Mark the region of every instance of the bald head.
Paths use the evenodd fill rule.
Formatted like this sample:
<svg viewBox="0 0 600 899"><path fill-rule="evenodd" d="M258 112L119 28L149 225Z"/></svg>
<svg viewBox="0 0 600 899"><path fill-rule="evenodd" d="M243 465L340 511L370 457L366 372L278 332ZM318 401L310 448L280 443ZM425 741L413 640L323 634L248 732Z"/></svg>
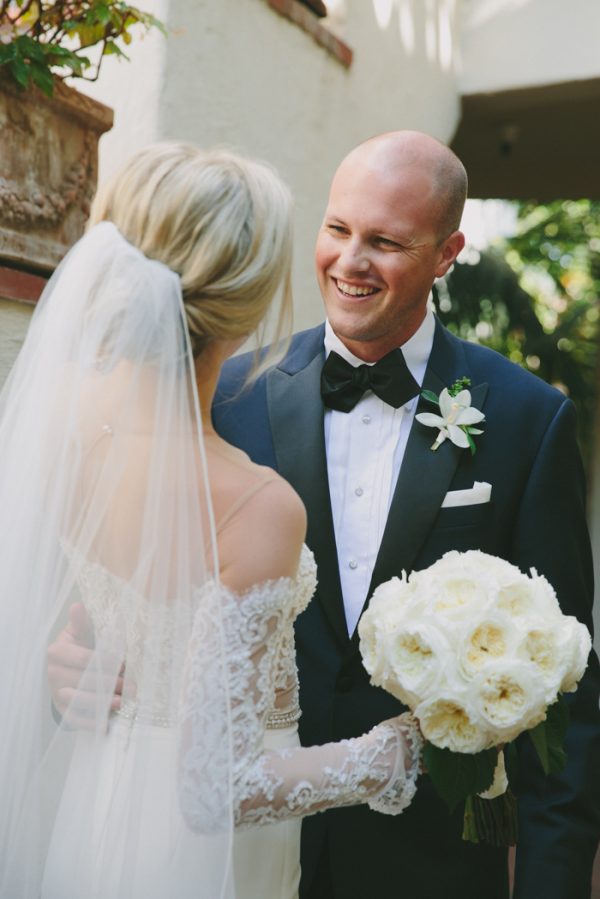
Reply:
<svg viewBox="0 0 600 899"><path fill-rule="evenodd" d="M396 131L375 136L360 144L347 155L340 165L338 172L347 166L360 165L372 170L384 173L392 180L395 174L404 176L411 171L426 178L430 186L429 196L423 196L423 202L431 204L432 214L435 218L435 229L441 241L459 227L467 192L467 176L464 166L458 158L446 145L425 133L414 131Z"/></svg>

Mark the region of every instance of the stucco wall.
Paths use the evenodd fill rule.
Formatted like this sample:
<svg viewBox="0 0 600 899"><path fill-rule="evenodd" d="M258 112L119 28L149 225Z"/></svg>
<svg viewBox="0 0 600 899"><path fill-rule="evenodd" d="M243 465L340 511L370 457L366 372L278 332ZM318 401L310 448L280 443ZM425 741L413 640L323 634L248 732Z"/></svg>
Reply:
<svg viewBox="0 0 600 899"><path fill-rule="evenodd" d="M336 0L336 31L355 53L349 71L299 27L276 13L264 0L162 0L153 0L153 10L166 21L171 32L167 41L158 36L130 45L131 65L108 60L98 83L89 91L115 109L115 127L101 142L101 179L136 148L156 138L180 138L206 145L225 145L272 162L291 186L296 199L295 328L308 327L321 319L321 304L314 280L312 258L314 241L324 207L329 180L340 158L357 142L377 132L402 127L422 129L449 141L458 120L458 99L454 71L457 0Z"/></svg>
<svg viewBox="0 0 600 899"><path fill-rule="evenodd" d="M466 94L600 77L600 56L598 52L598 36L600 32L600 3L595 0L483 0L462 0L461 29L461 58L460 89Z"/></svg>

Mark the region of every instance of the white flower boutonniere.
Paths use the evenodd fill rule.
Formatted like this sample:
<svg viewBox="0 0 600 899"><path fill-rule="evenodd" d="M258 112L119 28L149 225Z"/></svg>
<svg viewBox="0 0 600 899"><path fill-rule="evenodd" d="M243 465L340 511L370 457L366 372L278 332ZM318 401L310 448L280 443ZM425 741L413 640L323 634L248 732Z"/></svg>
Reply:
<svg viewBox="0 0 600 899"><path fill-rule="evenodd" d="M464 377L455 382L450 388L444 388L438 397L432 391L424 390L421 395L427 400L439 406L440 415L432 413L419 413L415 417L422 425L440 428L436 439L431 448L434 452L447 439L460 448L470 448L472 455L477 450L472 435L478 435L484 432L473 426L486 420L484 414L476 408L471 406L471 395L468 389L471 383L468 378Z"/></svg>

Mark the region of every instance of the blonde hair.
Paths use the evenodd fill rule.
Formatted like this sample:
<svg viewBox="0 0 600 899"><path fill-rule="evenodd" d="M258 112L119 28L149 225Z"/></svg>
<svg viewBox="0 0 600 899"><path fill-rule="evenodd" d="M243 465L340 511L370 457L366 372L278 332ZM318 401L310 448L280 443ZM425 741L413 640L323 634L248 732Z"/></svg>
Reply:
<svg viewBox="0 0 600 899"><path fill-rule="evenodd" d="M150 258L160 261L179 274L193 354L197 357L212 339L236 340L253 333L264 320L279 287L282 293L273 346L291 334L292 298L291 294L292 202L289 190L269 166L223 150L205 151L186 143L163 142L138 151L98 193L92 205L89 226L104 220L112 221L126 239ZM262 370L273 360L270 352L259 368Z"/></svg>

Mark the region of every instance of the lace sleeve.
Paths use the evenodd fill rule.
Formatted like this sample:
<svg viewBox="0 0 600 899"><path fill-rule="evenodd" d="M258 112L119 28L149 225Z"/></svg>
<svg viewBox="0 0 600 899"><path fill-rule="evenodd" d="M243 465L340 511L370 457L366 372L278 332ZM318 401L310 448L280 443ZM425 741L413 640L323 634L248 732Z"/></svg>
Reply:
<svg viewBox="0 0 600 899"><path fill-rule="evenodd" d="M366 803L375 810L388 814L400 814L410 803L416 790L421 744L419 732L409 713L376 726L368 734L358 738L317 746L259 753L254 759L246 758L235 785L235 826L262 825L292 817L301 817L331 808Z"/></svg>
<svg viewBox="0 0 600 899"><path fill-rule="evenodd" d="M236 602L229 601L225 606L231 734L233 753L233 811L236 827L265 824L291 817L305 816L325 809L368 802L374 810L397 815L410 803L416 788L421 746L420 734L415 721L408 713L379 725L362 737L314 747L264 751L263 741L266 719L273 702L277 662L286 628L293 616L293 604L289 600L294 580L286 578L255 588ZM181 800L182 810L190 828L204 832L214 830L215 805L225 798L214 796L214 784L219 778L211 778L206 759L217 765L218 747L206 747L206 718L211 702L202 678L197 677L197 667L206 668L206 630L195 627L190 646L189 669L184 701L184 737L180 760Z"/></svg>

